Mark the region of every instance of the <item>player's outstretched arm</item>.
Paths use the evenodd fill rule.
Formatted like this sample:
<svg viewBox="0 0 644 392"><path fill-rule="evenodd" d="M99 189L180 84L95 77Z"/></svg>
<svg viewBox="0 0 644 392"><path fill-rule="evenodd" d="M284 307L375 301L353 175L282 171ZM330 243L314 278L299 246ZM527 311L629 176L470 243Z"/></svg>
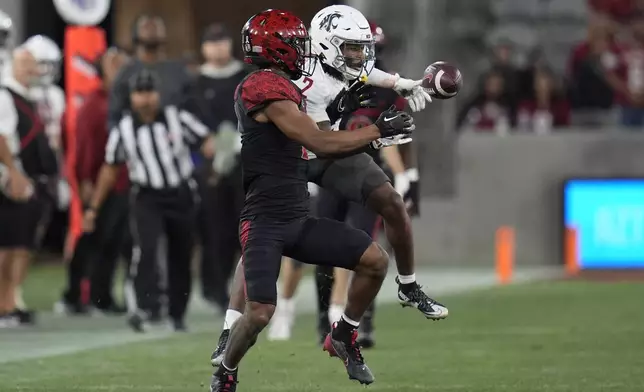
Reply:
<svg viewBox="0 0 644 392"><path fill-rule="evenodd" d="M428 102L431 103L432 99L428 92L421 87L422 79L418 80L406 79L397 74L390 74L375 67L370 73L368 78L367 83L372 85L395 90L407 100L412 111L415 112L423 110Z"/></svg>
<svg viewBox="0 0 644 392"><path fill-rule="evenodd" d="M335 154L349 152L360 148L381 137L387 137L403 133L410 133L414 130L413 119L406 113L391 109L385 112L375 124L350 132L325 132L320 130L315 123L306 113L302 112L294 102L285 100L273 102L266 107L263 112L267 119L272 122L285 134L290 138L299 142L317 154Z"/></svg>

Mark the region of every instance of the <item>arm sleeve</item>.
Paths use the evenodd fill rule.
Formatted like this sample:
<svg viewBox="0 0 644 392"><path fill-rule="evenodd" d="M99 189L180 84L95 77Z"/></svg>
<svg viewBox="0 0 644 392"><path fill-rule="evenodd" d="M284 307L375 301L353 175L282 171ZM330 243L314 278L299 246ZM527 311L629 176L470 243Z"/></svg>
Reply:
<svg viewBox="0 0 644 392"><path fill-rule="evenodd" d="M15 134L18 121L18 115L15 108L11 94L7 90L3 89L4 90L0 90L0 136L5 136L3 137L8 138Z"/></svg>
<svg viewBox="0 0 644 392"><path fill-rule="evenodd" d="M367 80L367 84L385 88L393 88L397 80L396 76L383 71L375 67L369 74Z"/></svg>
<svg viewBox="0 0 644 392"><path fill-rule="evenodd" d="M270 71L258 71L245 80L241 86L240 97L241 102L245 110L249 115L264 108L268 104L275 101L290 100L299 105L303 97L294 84L284 78Z"/></svg>
<svg viewBox="0 0 644 392"><path fill-rule="evenodd" d="M122 139L121 133L119 129L115 127L110 131L107 143L105 150L105 163L111 165L115 165L122 164L126 162L126 157Z"/></svg>

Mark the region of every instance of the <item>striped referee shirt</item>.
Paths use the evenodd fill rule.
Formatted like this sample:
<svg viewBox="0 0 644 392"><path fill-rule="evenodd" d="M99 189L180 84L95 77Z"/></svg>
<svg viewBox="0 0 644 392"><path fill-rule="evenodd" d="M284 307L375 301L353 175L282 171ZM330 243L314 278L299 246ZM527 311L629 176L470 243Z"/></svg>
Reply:
<svg viewBox="0 0 644 392"><path fill-rule="evenodd" d="M153 123L149 124L142 123L130 113L126 113L110 131L106 147L105 162L111 165L126 163L128 168L130 181L134 184L144 188L163 189L176 188L192 177L194 168L190 153L190 145L199 145L209 132L208 128L190 113L174 106L166 106Z"/></svg>

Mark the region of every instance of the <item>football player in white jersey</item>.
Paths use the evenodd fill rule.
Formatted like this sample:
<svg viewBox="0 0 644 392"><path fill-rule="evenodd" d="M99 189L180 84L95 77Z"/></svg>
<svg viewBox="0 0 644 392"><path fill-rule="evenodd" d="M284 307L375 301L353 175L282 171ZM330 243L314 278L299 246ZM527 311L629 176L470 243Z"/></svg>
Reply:
<svg viewBox="0 0 644 392"><path fill-rule="evenodd" d="M341 92L362 78L367 79L367 83L381 87L392 88L392 80L401 79L396 75L391 75L372 67L375 63L375 42L371 26L360 12L348 6L331 6L322 10L314 17L309 30L312 40L313 51L320 56L312 76L304 77L295 82L305 95L307 104L307 113L322 129L339 128L336 120L344 114L354 111L359 107L344 104L341 109L336 99L343 96ZM275 316L271 320L271 324L267 336L269 340L286 340L290 338L291 330L295 317L295 304L293 296L302 274L297 270L302 266L298 261L286 260L290 265L286 266L283 277L283 290L280 296ZM344 309L349 278L349 271L335 268L335 277L328 314L328 320L332 322L338 321ZM400 83L410 91L398 90L407 97L410 108L415 111L422 110L431 99L425 90L418 86L416 81L404 79ZM407 176L395 176L394 187L403 197L409 187ZM402 159L395 145L384 155L385 160L394 159L402 164ZM393 138L380 140L383 147L408 142L412 139ZM366 92L363 98L369 104L368 89L361 89ZM328 212L328 208L322 208L319 213ZM314 155L309 152L309 159L315 159ZM327 316L320 314L321 320ZM318 291L325 289L318 287Z"/></svg>
<svg viewBox="0 0 644 392"><path fill-rule="evenodd" d="M357 77L368 76L367 83L382 87L394 89L406 98L412 111L422 110L432 97L420 86L422 80L411 80L376 69L369 70L374 64L372 35L367 19L356 9L341 4L324 8L315 15L311 23L310 33L314 53L320 57L313 76L296 81L306 99L307 113L316 121L321 130L332 130L333 123L342 115L368 103L368 94L363 94L361 88L355 89ZM442 319L448 316L448 309L426 295L416 281L411 222L401 195L397 193L387 176L368 154L364 153L340 159L308 159L309 180L346 199L364 204L382 216L385 224L387 237L395 252L398 271L398 299L402 305L416 308L428 319ZM245 304L243 289L243 269L237 266L228 310L218 345L211 358L213 365L218 366L222 360L231 327L242 314ZM369 148L376 148L401 142L401 140L382 140Z"/></svg>

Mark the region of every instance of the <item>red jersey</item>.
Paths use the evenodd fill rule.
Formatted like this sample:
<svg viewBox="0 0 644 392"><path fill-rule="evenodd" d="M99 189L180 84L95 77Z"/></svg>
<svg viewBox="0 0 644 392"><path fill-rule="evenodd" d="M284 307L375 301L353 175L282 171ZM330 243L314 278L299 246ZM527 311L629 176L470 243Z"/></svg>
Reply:
<svg viewBox="0 0 644 392"><path fill-rule="evenodd" d="M279 221L288 221L308 216L309 208L307 181L307 163L303 156L303 145L289 138L273 123L261 123L254 120L253 116L272 102L287 100L294 101L304 112L304 100L300 89L286 77L272 70L259 70L248 75L237 87L235 94L235 108L242 140L241 156L243 171L243 183L246 196L241 218L247 220L259 218L266 218Z"/></svg>

